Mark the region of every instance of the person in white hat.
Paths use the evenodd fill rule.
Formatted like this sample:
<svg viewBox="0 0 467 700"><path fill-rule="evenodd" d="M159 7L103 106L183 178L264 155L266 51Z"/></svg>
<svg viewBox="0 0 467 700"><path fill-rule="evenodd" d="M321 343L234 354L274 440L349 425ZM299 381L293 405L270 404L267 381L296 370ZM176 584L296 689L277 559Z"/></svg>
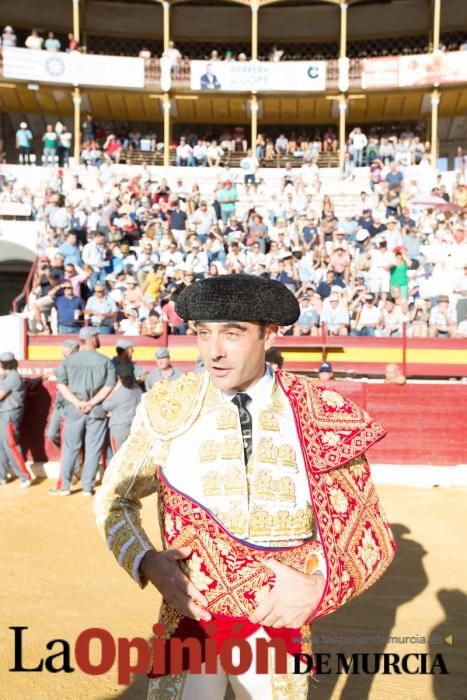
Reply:
<svg viewBox="0 0 467 700"><path fill-rule="evenodd" d="M16 147L19 152L19 164L31 164L31 155L33 139L33 135L26 122L22 121L20 124L19 128L16 133Z"/></svg>

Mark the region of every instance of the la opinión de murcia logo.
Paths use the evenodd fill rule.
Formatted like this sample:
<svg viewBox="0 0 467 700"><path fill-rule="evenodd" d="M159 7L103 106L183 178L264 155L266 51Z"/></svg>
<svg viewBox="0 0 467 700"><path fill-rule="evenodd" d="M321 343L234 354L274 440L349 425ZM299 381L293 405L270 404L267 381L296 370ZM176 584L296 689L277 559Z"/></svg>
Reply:
<svg viewBox="0 0 467 700"><path fill-rule="evenodd" d="M156 623L152 629L155 637L149 641L142 637L126 638L122 637L114 638L109 631L102 628L88 628L79 634L74 644L74 662L81 672L94 676L106 674L116 666L118 684L128 685L133 674L149 673L156 676L181 673L186 670L193 674L216 674L221 667L228 675L240 675L250 669L254 658L255 673L263 675L272 672L282 674L290 672L285 641L281 639L256 639L253 647L246 638L232 637L223 641L219 648L216 638L209 636L202 640L191 638L183 640L176 638L165 639L165 626ZM308 654L293 654L293 674L356 674L373 675L378 674L443 675L449 673L442 654L410 653L402 655L391 653L357 653L349 655L342 653L317 653L312 656ZM7 670L14 673L73 673L76 669L72 664L71 644L66 640L59 638L47 642L46 649L51 653L36 661L36 666L25 664L24 655L27 650L27 632L29 628L25 626L11 626L13 638L13 666ZM216 631L215 621L206 626L207 635L214 635ZM274 658L271 669L269 649L274 650ZM96 650L96 643L100 645L98 654L91 652L91 644Z"/></svg>

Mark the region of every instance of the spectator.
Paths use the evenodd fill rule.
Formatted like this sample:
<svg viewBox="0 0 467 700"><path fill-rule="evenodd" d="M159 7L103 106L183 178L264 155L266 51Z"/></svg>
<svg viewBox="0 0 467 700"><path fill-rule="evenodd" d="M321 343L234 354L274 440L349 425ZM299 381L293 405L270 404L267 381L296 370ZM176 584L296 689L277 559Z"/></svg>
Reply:
<svg viewBox="0 0 467 700"><path fill-rule="evenodd" d="M117 306L115 302L110 296L106 295L106 288L104 283L99 281L95 283L94 291L94 295L87 300L85 308L85 320L89 319L91 326L97 329L99 334L113 334L115 325L117 318Z"/></svg>
<svg viewBox="0 0 467 700"><path fill-rule="evenodd" d="M81 251L78 245L76 233L73 231L68 231L66 234L65 240L58 249L58 252L64 256L64 260L65 266L70 264L74 266L81 267L82 263L81 255Z"/></svg>
<svg viewBox="0 0 467 700"><path fill-rule="evenodd" d="M380 312L378 308L375 304L375 295L370 293L365 295L365 302L358 312L354 328L350 332L350 336L375 336L380 320Z"/></svg>
<svg viewBox="0 0 467 700"><path fill-rule="evenodd" d="M201 275L204 276L207 272L208 266L209 264L208 257L205 251L201 249L201 243L197 240L192 243L191 252L186 255L186 267L197 275Z"/></svg>
<svg viewBox="0 0 467 700"><path fill-rule="evenodd" d="M114 134L109 134L104 144L103 149L104 153L110 157L111 161L117 164L119 163L121 152L121 145L119 141Z"/></svg>
<svg viewBox="0 0 467 700"><path fill-rule="evenodd" d="M1 44L3 48L12 47L16 47L17 43L17 39L16 35L13 30L13 29L9 24L4 28L1 39Z"/></svg>
<svg viewBox="0 0 467 700"><path fill-rule="evenodd" d="M316 290L316 294L323 300L329 297L331 294L332 287L336 285L343 288L345 286L343 281L336 276L334 270L327 270L325 280L321 281Z"/></svg>
<svg viewBox="0 0 467 700"><path fill-rule="evenodd" d="M385 372L384 383L394 384L398 385L402 385L406 384L406 377L402 373L401 368L395 363L388 363L385 367Z"/></svg>
<svg viewBox="0 0 467 700"><path fill-rule="evenodd" d="M55 36L54 32L48 31L48 36L44 43L45 50L52 52L59 52L61 48L61 43Z"/></svg>
<svg viewBox="0 0 467 700"><path fill-rule="evenodd" d="M104 282L107 273L105 269L107 265L107 253L105 245L105 236L103 232L97 231L91 241L84 246L82 253L83 262L92 269L92 273L88 283L91 290L95 288L96 282Z"/></svg>
<svg viewBox="0 0 467 700"><path fill-rule="evenodd" d="M405 319L400 306L395 304L394 298L388 297L385 302L384 307L381 313L378 329L376 335L383 337L402 337L402 324Z"/></svg>
<svg viewBox="0 0 467 700"><path fill-rule="evenodd" d="M259 166L259 162L256 156L253 156L253 153L251 149L249 149L246 155L240 162L240 166L244 172L244 182L247 194L249 194L251 188L255 193L257 188L256 178L257 170Z"/></svg>
<svg viewBox="0 0 467 700"><path fill-rule="evenodd" d="M275 151L276 151L278 155L286 155L288 150L288 144L289 142L284 133L280 133L275 142Z"/></svg>
<svg viewBox="0 0 467 700"><path fill-rule="evenodd" d="M387 247L387 242L384 238L380 238L378 249L370 251L370 256L371 264L369 272L370 288L371 292L376 295L381 294L384 299L388 296L390 289L390 271L395 265L396 261L394 255Z"/></svg>
<svg viewBox="0 0 467 700"><path fill-rule="evenodd" d="M92 114L88 112L82 124L82 137L84 142L94 142L96 137L96 125L94 120Z"/></svg>
<svg viewBox="0 0 467 700"><path fill-rule="evenodd" d="M58 136L58 163L61 168L63 166L68 167L72 141L72 135L71 133L64 124L61 132Z"/></svg>
<svg viewBox="0 0 467 700"><path fill-rule="evenodd" d="M225 225L229 222L230 218L235 212L236 207L239 197L236 189L232 184L232 180L226 180L217 195L217 200L220 205L221 216L223 224Z"/></svg>
<svg viewBox="0 0 467 700"><path fill-rule="evenodd" d="M429 320L429 336L433 338L439 337L446 338L455 336L456 330L456 310L450 305L450 301L448 295L439 295L438 302L431 310Z"/></svg>
<svg viewBox="0 0 467 700"><path fill-rule="evenodd" d="M176 76L179 74L181 65L182 56L180 52L176 47L174 41L169 41L168 47L167 51L162 55L168 58L170 62L170 70L173 75Z"/></svg>
<svg viewBox="0 0 467 700"><path fill-rule="evenodd" d="M176 166L186 166L191 167L195 165L193 158L193 150L189 143L187 143L185 138L181 136L180 142L176 150Z"/></svg>
<svg viewBox="0 0 467 700"><path fill-rule="evenodd" d="M368 143L368 140L366 136L362 131L360 127L355 127L349 136L352 141L354 148L353 158L355 167L362 167L366 162L366 158L364 161L364 151Z"/></svg>
<svg viewBox="0 0 467 700"><path fill-rule="evenodd" d="M221 159L223 155L223 150L218 145L217 141L213 140L209 145L207 149L207 153L208 163L209 167L219 166L221 162Z"/></svg>
<svg viewBox="0 0 467 700"><path fill-rule="evenodd" d="M208 149L207 142L201 139L193 148L193 157L194 165L200 167L204 167L208 165Z"/></svg>
<svg viewBox="0 0 467 700"><path fill-rule="evenodd" d="M319 325L319 313L313 301L307 293L303 293L300 298L300 315L294 327L293 334L297 336L311 336L316 337L319 333L318 327Z"/></svg>
<svg viewBox="0 0 467 700"><path fill-rule="evenodd" d="M324 300L321 315L321 324L326 324L326 330L329 335L344 336L348 335L348 327L350 322L348 308L342 296L336 292L332 292L330 296Z"/></svg>
<svg viewBox="0 0 467 700"><path fill-rule="evenodd" d="M27 38L25 42L25 47L29 49L37 50L41 50L43 45L44 39L39 35L38 31L33 29L30 34Z"/></svg>
<svg viewBox="0 0 467 700"><path fill-rule="evenodd" d="M180 370L174 367L171 363L169 350L166 348L160 348L155 352L156 360L156 367L147 377L145 381L145 387L148 392L155 382L162 380L173 381L179 378L182 374Z"/></svg>
<svg viewBox="0 0 467 700"><path fill-rule="evenodd" d="M75 37L73 33L69 33L68 36L68 47L67 51L70 52L76 51L80 51L80 45L79 40Z"/></svg>
<svg viewBox="0 0 467 700"><path fill-rule="evenodd" d="M403 299L408 299L408 271L411 261L405 254L404 249L400 247L396 247L394 250L395 258L395 265L391 268L390 277L390 285L391 295L394 295L395 288L398 288Z"/></svg>
<svg viewBox="0 0 467 700"><path fill-rule="evenodd" d="M58 141L58 137L54 129L53 125L48 124L45 132L42 138L43 144L43 165L46 166L50 165L54 166L56 158Z"/></svg>
<svg viewBox="0 0 467 700"><path fill-rule="evenodd" d="M136 308L127 305L124 309L124 318L120 321L119 326L119 333L125 336L136 336L140 335L140 324L137 307Z"/></svg>
<svg viewBox="0 0 467 700"><path fill-rule="evenodd" d="M276 45L273 45L268 55L268 60L271 62L279 62L284 54L284 50L280 50Z"/></svg>
<svg viewBox="0 0 467 700"><path fill-rule="evenodd" d="M33 135L26 122L22 121L16 133L16 147L19 152L19 159L18 157L19 164L31 164L31 155L33 139Z"/></svg>
<svg viewBox="0 0 467 700"><path fill-rule="evenodd" d="M318 370L318 378L320 383L325 383L334 380L333 368L331 364L327 362L322 362Z"/></svg>
<svg viewBox="0 0 467 700"><path fill-rule="evenodd" d="M83 300L73 294L73 287L70 281L64 281L61 286L63 293L56 297L55 305L57 310L58 334L78 334L81 326L80 321L83 315L85 307Z"/></svg>

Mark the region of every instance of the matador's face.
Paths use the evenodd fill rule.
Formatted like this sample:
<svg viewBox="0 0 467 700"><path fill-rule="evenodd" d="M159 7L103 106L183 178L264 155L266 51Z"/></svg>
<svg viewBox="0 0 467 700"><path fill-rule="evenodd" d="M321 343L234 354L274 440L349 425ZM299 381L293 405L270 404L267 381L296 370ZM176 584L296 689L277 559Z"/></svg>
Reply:
<svg viewBox="0 0 467 700"><path fill-rule="evenodd" d="M245 391L263 376L265 367L265 353L272 345L277 333L277 326L271 325L263 325L252 322L207 322L196 322L197 336L199 350L205 366L216 386L223 391Z"/></svg>

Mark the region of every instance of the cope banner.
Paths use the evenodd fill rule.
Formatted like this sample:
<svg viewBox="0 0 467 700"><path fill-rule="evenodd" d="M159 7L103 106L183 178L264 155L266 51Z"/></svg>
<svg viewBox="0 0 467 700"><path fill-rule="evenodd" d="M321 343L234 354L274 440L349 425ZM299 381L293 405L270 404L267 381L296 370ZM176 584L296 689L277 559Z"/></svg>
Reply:
<svg viewBox="0 0 467 700"><path fill-rule="evenodd" d="M326 87L326 61L320 61L267 62L253 61L191 61L191 90L196 91L218 91L233 92L238 91L271 92L275 91L288 92L305 92L324 91Z"/></svg>

